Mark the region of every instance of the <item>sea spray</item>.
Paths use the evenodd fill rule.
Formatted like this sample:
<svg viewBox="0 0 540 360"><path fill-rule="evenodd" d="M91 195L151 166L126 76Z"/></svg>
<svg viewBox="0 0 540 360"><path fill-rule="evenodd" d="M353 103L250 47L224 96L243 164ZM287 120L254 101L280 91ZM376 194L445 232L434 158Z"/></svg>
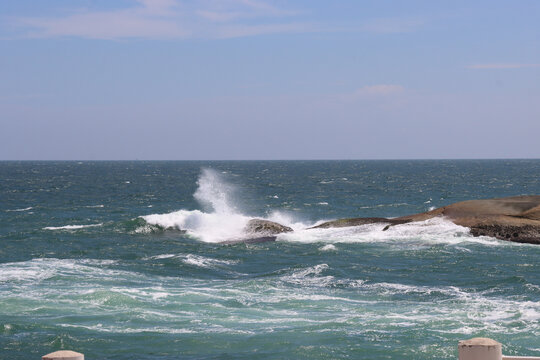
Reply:
<svg viewBox="0 0 540 360"><path fill-rule="evenodd" d="M204 168L197 182L198 187L193 196L206 211L224 214L233 214L238 211L231 200L237 191L236 187L225 181L223 175L212 169Z"/></svg>
<svg viewBox="0 0 540 360"><path fill-rule="evenodd" d="M185 230L190 235L205 242L219 242L234 239L240 239L246 236L243 230L251 217L242 214L232 200L239 191L235 186L224 179L223 175L212 169L204 168L197 182L198 187L193 196L205 211L197 210L180 210L172 213L147 215L142 217L148 224L158 226L165 229Z"/></svg>

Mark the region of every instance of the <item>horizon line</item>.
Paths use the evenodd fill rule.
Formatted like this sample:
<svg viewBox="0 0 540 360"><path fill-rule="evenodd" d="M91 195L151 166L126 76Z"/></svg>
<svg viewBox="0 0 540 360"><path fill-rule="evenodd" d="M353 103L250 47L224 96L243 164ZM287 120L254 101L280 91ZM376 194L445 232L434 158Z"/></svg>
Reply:
<svg viewBox="0 0 540 360"><path fill-rule="evenodd" d="M204 161L227 162L234 162L275 161L440 161L477 160L540 160L540 157L532 158L519 157L499 158L491 158L485 157L487 158L379 158L341 158L331 159L317 158L309 159L311 158L279 159L0 159L0 162L86 162L160 162L197 162Z"/></svg>

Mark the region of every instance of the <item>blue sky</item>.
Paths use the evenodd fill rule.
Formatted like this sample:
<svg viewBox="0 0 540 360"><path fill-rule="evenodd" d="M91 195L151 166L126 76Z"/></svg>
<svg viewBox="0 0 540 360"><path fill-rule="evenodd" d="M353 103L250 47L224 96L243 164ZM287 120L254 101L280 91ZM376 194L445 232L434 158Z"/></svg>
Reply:
<svg viewBox="0 0 540 360"><path fill-rule="evenodd" d="M101 1L52 0L48 1L0 0L0 159L375 159L428 158L540 158L540 1L373 1L145 0Z"/></svg>

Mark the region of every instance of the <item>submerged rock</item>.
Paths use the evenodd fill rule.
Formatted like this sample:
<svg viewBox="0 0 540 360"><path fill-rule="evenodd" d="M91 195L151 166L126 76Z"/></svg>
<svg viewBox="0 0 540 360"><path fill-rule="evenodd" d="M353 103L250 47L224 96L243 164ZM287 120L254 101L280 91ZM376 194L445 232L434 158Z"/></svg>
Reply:
<svg viewBox="0 0 540 360"><path fill-rule="evenodd" d="M378 223L385 224L394 225L406 223L412 220L400 220L384 218L376 217L370 217L368 218L352 218L340 219L326 222L313 227L310 229L325 228L335 228L355 226ZM388 226L384 228L387 229Z"/></svg>
<svg viewBox="0 0 540 360"><path fill-rule="evenodd" d="M276 241L276 236L264 236L262 237L252 238L235 240L231 240L220 242L220 244L230 245L241 244L251 244L258 243L271 242Z"/></svg>
<svg viewBox="0 0 540 360"><path fill-rule="evenodd" d="M292 232L293 230L292 228L282 225L278 223L266 220L260 219L253 219L249 221L243 231L248 234L257 234L270 235L274 235L286 232Z"/></svg>

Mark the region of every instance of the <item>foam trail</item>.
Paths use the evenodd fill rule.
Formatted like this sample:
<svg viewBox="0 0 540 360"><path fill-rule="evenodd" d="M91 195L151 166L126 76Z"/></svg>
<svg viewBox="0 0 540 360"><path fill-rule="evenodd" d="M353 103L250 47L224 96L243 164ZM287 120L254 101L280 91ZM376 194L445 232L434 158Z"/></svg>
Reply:
<svg viewBox="0 0 540 360"><path fill-rule="evenodd" d="M4 210L7 212L22 212L27 211L33 209L33 207L26 207L28 208L12 209Z"/></svg>
<svg viewBox="0 0 540 360"><path fill-rule="evenodd" d="M98 224L80 225L68 225L56 227L45 227L42 229L47 230L74 230L92 227L96 227L104 225L101 223Z"/></svg>

